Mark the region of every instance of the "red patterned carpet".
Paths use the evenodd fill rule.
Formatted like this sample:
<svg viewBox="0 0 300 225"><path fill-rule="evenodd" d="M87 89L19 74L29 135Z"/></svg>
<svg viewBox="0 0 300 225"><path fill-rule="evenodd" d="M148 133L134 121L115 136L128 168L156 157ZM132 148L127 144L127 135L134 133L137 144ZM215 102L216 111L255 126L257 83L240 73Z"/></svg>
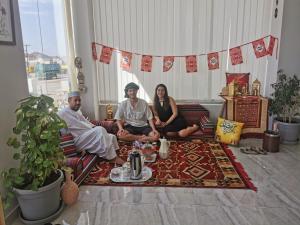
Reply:
<svg viewBox="0 0 300 225"><path fill-rule="evenodd" d="M168 159L160 159L158 155L156 162L152 163L146 163L146 165L152 169L153 177L149 180L142 183L115 183L110 180L109 177L110 170L112 169L113 165L105 161L99 162L93 169L89 176L85 179L84 184L89 185L129 186L167 186L186 187L209 188L232 188L251 189L256 190L250 179L244 170L241 164L235 161L235 158L231 150L224 145L211 141L206 141L198 143L188 142L172 142L170 148L170 155ZM119 154L123 159L127 158L128 153L131 149L131 145L121 142Z"/></svg>

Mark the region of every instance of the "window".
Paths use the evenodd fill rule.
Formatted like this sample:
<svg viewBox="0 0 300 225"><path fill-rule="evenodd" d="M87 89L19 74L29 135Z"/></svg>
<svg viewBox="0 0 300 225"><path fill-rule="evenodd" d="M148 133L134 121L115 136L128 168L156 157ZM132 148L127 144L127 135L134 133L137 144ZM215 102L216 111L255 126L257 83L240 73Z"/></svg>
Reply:
<svg viewBox="0 0 300 225"><path fill-rule="evenodd" d="M23 38L27 76L29 89L30 94L37 95L45 94L55 99L55 103L59 108L66 104L65 100L70 87L70 71L68 67L68 56L66 26L66 22L64 0L19 0L19 5Z"/></svg>

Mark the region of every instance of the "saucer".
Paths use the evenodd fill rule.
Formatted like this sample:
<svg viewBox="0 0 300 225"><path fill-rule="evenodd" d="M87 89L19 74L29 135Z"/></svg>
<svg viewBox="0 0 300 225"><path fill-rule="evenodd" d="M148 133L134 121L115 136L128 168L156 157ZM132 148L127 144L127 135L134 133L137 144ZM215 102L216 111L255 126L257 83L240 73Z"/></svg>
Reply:
<svg viewBox="0 0 300 225"><path fill-rule="evenodd" d="M111 171L111 174L115 175L119 175L121 172L121 168L119 167L115 168L114 167Z"/></svg>

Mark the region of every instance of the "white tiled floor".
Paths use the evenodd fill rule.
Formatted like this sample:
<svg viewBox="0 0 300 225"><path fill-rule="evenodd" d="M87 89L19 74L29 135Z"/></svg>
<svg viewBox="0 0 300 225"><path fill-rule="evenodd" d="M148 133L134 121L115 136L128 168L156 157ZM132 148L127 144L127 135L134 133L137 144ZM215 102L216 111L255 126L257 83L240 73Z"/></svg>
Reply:
<svg viewBox="0 0 300 225"><path fill-rule="evenodd" d="M247 155L240 152L238 148L232 148L234 153L242 164L259 191L231 189L210 189L146 187L115 187L81 186L79 200L75 205L66 208L62 214L54 223L69 225L144 225L157 225L161 224L170 225L194 225L198 224L227 225L233 224L240 225L285 225L300 225L300 144L296 145L281 145L280 152L266 155ZM241 142L240 146L261 146L261 140L253 139L246 139ZM19 225L20 221L15 221L14 225Z"/></svg>

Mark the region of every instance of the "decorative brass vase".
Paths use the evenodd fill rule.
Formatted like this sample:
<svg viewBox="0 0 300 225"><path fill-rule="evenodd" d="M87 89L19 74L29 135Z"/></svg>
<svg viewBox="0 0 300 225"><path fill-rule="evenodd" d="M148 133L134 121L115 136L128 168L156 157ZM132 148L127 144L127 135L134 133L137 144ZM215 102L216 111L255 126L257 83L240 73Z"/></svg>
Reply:
<svg viewBox="0 0 300 225"><path fill-rule="evenodd" d="M73 204L77 201L79 193L79 189L77 184L73 181L73 175L72 175L68 172L66 172L65 177L66 175L66 180L62 188L61 192L61 196L63 200L64 203L68 205L72 205Z"/></svg>

